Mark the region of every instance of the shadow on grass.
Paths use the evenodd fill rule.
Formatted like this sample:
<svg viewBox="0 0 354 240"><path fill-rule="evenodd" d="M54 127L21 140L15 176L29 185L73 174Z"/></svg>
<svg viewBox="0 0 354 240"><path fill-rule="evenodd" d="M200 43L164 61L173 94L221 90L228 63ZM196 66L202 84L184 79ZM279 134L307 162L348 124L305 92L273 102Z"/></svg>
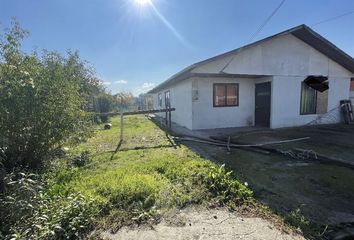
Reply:
<svg viewBox="0 0 354 240"><path fill-rule="evenodd" d="M145 147L142 146L130 148L121 148L122 142L123 141L120 141L116 149L117 150L107 151L104 153L112 153L110 160L112 160L117 153L120 152L128 151L139 150L157 149L164 148L177 148L176 144L173 144L172 140L169 138L168 138L171 143L170 145L160 145Z"/></svg>
<svg viewBox="0 0 354 240"><path fill-rule="evenodd" d="M142 147L142 146L130 148L123 148L118 151L124 151L139 150L153 149L166 148L176 148L176 146L174 145L156 145L158 146Z"/></svg>
<svg viewBox="0 0 354 240"><path fill-rule="evenodd" d="M294 229L300 229L306 239L354 239L354 224L349 217L337 219L335 223L328 220L333 218L337 212L341 213L343 211L349 215L354 213L351 209L354 205L351 200L354 195L352 193L353 185L348 184L353 178L352 174L354 170L341 166L335 166L310 162L296 161L285 156L277 155L263 155L259 153L247 152L242 149L235 149L233 154L228 154L219 147L210 146L196 143L189 142L184 144L191 150L217 164L225 164L229 169L234 171L236 177L248 182L255 193L254 198L279 216ZM346 145L342 135L352 136L345 125L345 132L339 136L335 135L337 141L341 140L340 145L342 151L350 152ZM163 131L173 136L176 134L169 130L157 119L149 119L154 123ZM324 141L322 135L312 142L310 147L321 140ZM301 135L310 133L306 132L301 132L297 129L290 129ZM311 129L315 134L320 135L321 131ZM325 135L328 139L333 137L328 135L327 131ZM337 132L337 126L333 131Z"/></svg>

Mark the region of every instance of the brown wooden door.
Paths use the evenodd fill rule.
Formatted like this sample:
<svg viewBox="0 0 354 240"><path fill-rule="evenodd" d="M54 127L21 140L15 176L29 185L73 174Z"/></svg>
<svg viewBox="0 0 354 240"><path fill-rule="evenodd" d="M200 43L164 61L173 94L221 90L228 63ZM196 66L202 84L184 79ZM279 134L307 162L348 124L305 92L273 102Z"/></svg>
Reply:
<svg viewBox="0 0 354 240"><path fill-rule="evenodd" d="M256 84L255 91L255 125L258 126L266 127L270 127L270 121L271 101L271 82L268 82L264 83Z"/></svg>

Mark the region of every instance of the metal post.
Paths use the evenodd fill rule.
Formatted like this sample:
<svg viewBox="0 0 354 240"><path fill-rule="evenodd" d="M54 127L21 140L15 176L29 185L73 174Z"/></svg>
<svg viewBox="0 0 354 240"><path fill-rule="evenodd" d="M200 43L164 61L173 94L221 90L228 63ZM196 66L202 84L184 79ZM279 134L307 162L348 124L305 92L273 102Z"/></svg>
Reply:
<svg viewBox="0 0 354 240"><path fill-rule="evenodd" d="M124 123L123 125L124 114L122 111L120 114L120 141L123 141L123 131Z"/></svg>
<svg viewBox="0 0 354 240"><path fill-rule="evenodd" d="M169 113L169 127L171 130L171 108L169 105L168 109Z"/></svg>
<svg viewBox="0 0 354 240"><path fill-rule="evenodd" d="M227 149L227 153L229 154L231 150L230 148L230 144L231 138L232 137L228 136Z"/></svg>
<svg viewBox="0 0 354 240"><path fill-rule="evenodd" d="M165 123L167 129L168 123L168 110L166 105L165 114Z"/></svg>

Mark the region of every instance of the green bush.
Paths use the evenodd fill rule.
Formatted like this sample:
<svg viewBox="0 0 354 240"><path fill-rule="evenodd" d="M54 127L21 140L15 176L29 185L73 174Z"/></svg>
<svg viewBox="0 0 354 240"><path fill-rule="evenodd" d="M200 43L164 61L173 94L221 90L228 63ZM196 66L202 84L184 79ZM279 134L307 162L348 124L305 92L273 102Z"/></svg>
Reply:
<svg viewBox="0 0 354 240"><path fill-rule="evenodd" d="M225 169L225 165L218 167L212 166L208 174L203 176L202 177L205 185L211 194L215 197L222 203L241 203L248 199L252 196L252 191L244 185L239 182L231 177L232 172L227 172Z"/></svg>
<svg viewBox="0 0 354 240"><path fill-rule="evenodd" d="M28 174L20 173L16 174L12 173L7 175L4 179L4 192L0 196L0 231L5 235L11 232L11 228L16 224L21 224L26 217L32 213L33 209L36 205L36 196L38 192L42 190L42 186L36 179L37 176L33 174Z"/></svg>
<svg viewBox="0 0 354 240"><path fill-rule="evenodd" d="M6 171L4 166L3 163L5 160L5 152L0 146L0 194L2 194L4 192L5 184L4 180L6 175Z"/></svg>
<svg viewBox="0 0 354 240"><path fill-rule="evenodd" d="M104 93L103 93L98 96L94 98L95 106L95 112L100 113L106 113L111 111L114 110L114 106L116 105L116 101L112 95ZM108 116L100 116L100 122L105 123L109 122L108 121Z"/></svg>
<svg viewBox="0 0 354 240"><path fill-rule="evenodd" d="M306 238L307 239L322 239L324 233L327 228L326 226L323 230L323 226L319 225L319 224L309 220L306 216L304 216L300 206L300 207L296 208L292 210L286 215L285 216L285 221L293 227L302 232ZM328 238L323 238L326 239Z"/></svg>
<svg viewBox="0 0 354 240"><path fill-rule="evenodd" d="M75 156L71 158L70 164L75 167L82 167L88 164L90 160L89 157L89 151L83 151L79 156Z"/></svg>
<svg viewBox="0 0 354 240"><path fill-rule="evenodd" d="M36 53L26 54L20 50L22 40L28 33L21 29L18 24L14 23L13 27L5 32L4 38L0 40L0 146L5 152L6 157L3 163L6 169L21 168L29 168L33 169L40 168L45 160L50 156L52 150L65 144L79 142L88 136L92 117L87 113L89 96L99 89L98 81L94 76L92 71L79 57L77 53L68 52L67 56L63 57L57 53L46 51L40 56Z"/></svg>
<svg viewBox="0 0 354 240"><path fill-rule="evenodd" d="M49 195L44 191L44 187L37 175L20 173L18 174L11 174L6 177L6 194L0 196L0 236L2 235L4 239L76 239L90 229L94 220L99 215L99 203L88 199L79 193L72 193L67 196L58 196Z"/></svg>
<svg viewBox="0 0 354 240"><path fill-rule="evenodd" d="M190 202L197 202L197 203L206 199L215 199L218 204L223 205L227 205L231 207L241 204L252 196L252 191L236 179L231 176L232 172L227 172L224 165L219 167L207 161L189 161L189 162L171 167L167 169L166 174L169 179L175 183L175 186L169 190L169 193L174 195L173 199L178 201L182 206Z"/></svg>

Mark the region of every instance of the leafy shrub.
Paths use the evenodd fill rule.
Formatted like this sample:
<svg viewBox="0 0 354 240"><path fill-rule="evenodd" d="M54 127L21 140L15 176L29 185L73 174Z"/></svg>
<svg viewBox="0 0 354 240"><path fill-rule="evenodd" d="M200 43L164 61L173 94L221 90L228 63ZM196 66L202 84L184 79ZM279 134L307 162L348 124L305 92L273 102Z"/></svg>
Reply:
<svg viewBox="0 0 354 240"><path fill-rule="evenodd" d="M307 227L310 223L309 220L305 218L306 217L302 215L301 210L300 208L297 208L293 210L287 215L286 220L293 226L295 226L301 228Z"/></svg>
<svg viewBox="0 0 354 240"><path fill-rule="evenodd" d="M252 191L237 180L232 178L232 172L227 172L224 165L219 167L207 161L190 161L186 163L179 165L174 168L172 167L166 171L166 175L176 184L169 192L176 195L173 197L181 203L196 202L202 201L206 199L214 198L218 203L222 205L226 204L233 208L237 204L241 204L252 196Z"/></svg>
<svg viewBox="0 0 354 240"><path fill-rule="evenodd" d="M6 173L4 168L3 167L1 163L0 164L0 194L2 194L4 192L5 188L5 181L4 181Z"/></svg>
<svg viewBox="0 0 354 240"><path fill-rule="evenodd" d="M4 179L5 183L5 189L4 193L0 195L0 213L1 211L0 220L0 231L6 235L15 224L21 224L26 217L31 214L35 205L37 193L42 190L42 185L38 183L35 179L37 176L33 174L29 174L21 173L16 174L12 173L7 175Z"/></svg>
<svg viewBox="0 0 354 240"><path fill-rule="evenodd" d="M99 204L97 201L89 200L79 193L73 193L66 196L54 196L46 194L43 190L43 186L40 182L37 175L20 173L21 174L10 174L6 179L6 196L2 195L0 199L0 208L1 212L0 221L0 235L3 235L4 239L76 239L87 231L91 227L92 223L99 213Z"/></svg>
<svg viewBox="0 0 354 240"><path fill-rule="evenodd" d="M102 113L106 113L112 111L114 108L115 102L116 102L113 96L109 94L103 93L96 97L95 98L95 112ZM107 123L108 121L108 116L100 116L100 121L103 123Z"/></svg>
<svg viewBox="0 0 354 240"><path fill-rule="evenodd" d="M101 118L101 117L97 115L93 115L95 116L92 116L93 120L94 123L98 125L102 123Z"/></svg>
<svg viewBox="0 0 354 240"><path fill-rule="evenodd" d="M322 236L321 236L324 232L322 226L319 225L319 224L309 220L309 219L304 216L302 211L300 207L298 207L289 212L285 217L285 221L289 224L302 232L307 239L322 239ZM332 238L327 238L330 239Z"/></svg>
<svg viewBox="0 0 354 240"><path fill-rule="evenodd" d="M231 177L232 172L227 172L225 169L224 163L221 167L212 166L207 176L202 176L205 185L212 195L218 199L221 203L237 202L241 203L248 199L252 196L252 191L244 185Z"/></svg>
<svg viewBox="0 0 354 240"><path fill-rule="evenodd" d="M13 27L5 33L4 38L0 40L0 147L4 150L7 157L3 163L7 169L19 168L40 168L43 164L44 160L48 158L52 150L65 144L78 142L89 135L89 129L92 119L90 114L86 112L89 95L99 88L98 81L94 76L92 70L86 66L77 53L68 52L67 56L63 57L57 53L45 51L40 57L37 53L25 54L20 49L22 40L28 33L21 29L18 24L14 23Z"/></svg>
<svg viewBox="0 0 354 240"><path fill-rule="evenodd" d="M82 167L89 163L90 159L89 158L89 151L83 151L79 156L75 156L71 158L71 165L75 167Z"/></svg>
<svg viewBox="0 0 354 240"><path fill-rule="evenodd" d="M2 194L3 193L5 189L4 190L5 186L5 181L6 171L4 167L3 163L5 160L5 153L1 147L0 148L0 194Z"/></svg>

